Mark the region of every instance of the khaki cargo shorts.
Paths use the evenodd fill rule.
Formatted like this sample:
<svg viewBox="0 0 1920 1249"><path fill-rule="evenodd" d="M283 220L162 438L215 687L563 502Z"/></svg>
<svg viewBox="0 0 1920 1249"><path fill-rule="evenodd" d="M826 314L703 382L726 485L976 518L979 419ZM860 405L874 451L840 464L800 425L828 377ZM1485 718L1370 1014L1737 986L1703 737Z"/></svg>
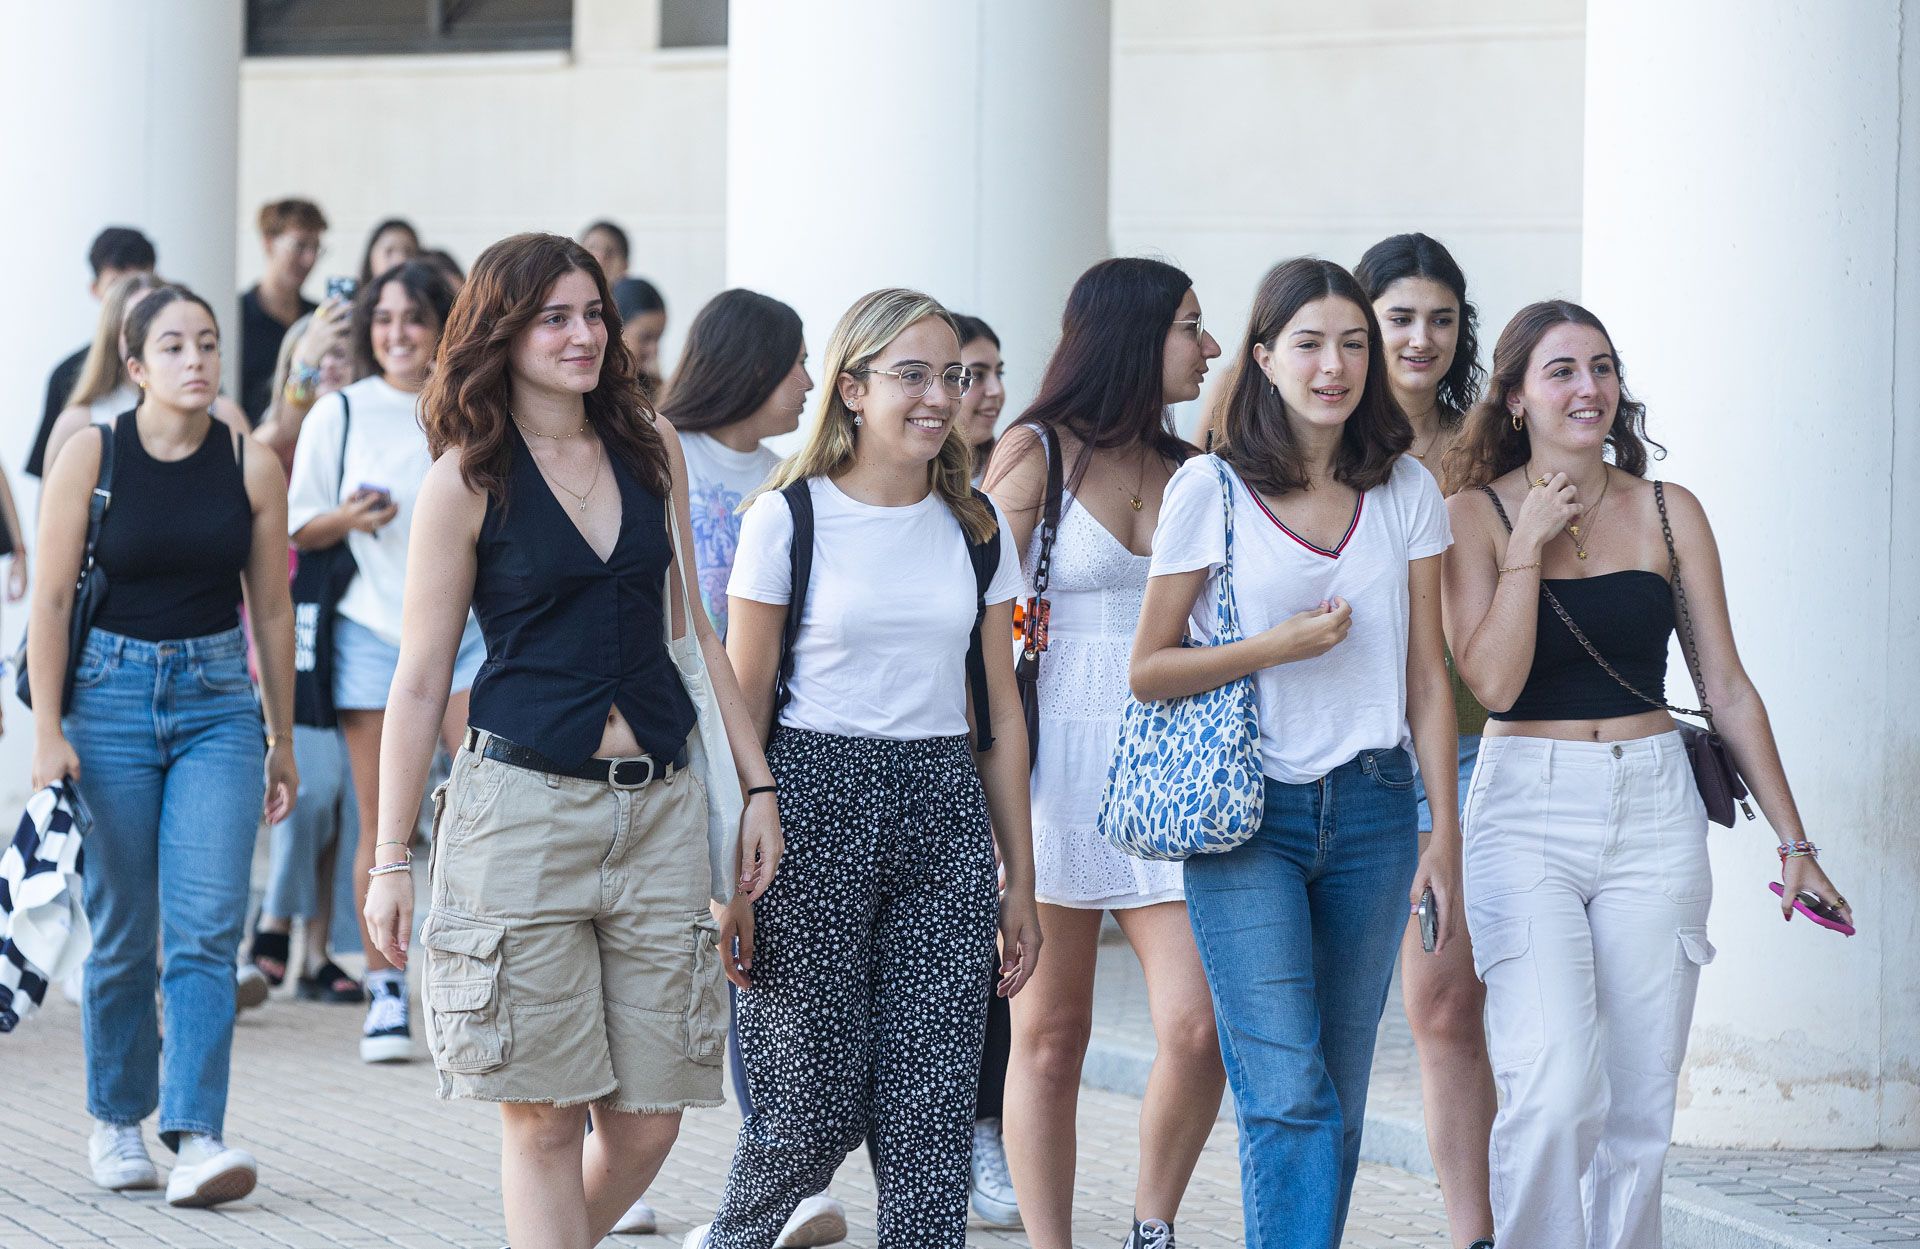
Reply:
<svg viewBox="0 0 1920 1249"><path fill-rule="evenodd" d="M686 771L636 790L531 771L461 750L435 800L430 912L424 924L426 1032L443 1098L570 1105L591 1102L627 1112L653 1113L720 1104L727 1011L716 929L708 910L707 798L700 779Z"/></svg>

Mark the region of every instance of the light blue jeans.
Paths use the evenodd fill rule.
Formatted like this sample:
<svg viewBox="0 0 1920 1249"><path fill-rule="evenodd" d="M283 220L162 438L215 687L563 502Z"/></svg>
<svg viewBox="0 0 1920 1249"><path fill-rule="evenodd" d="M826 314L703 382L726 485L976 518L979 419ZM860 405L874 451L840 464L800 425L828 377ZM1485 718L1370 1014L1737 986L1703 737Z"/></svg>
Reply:
<svg viewBox="0 0 1920 1249"><path fill-rule="evenodd" d="M1407 896L1417 862L1412 760L1398 748L1362 753L1318 781L1294 786L1266 779L1264 821L1252 839L1231 851L1187 859L1185 879L1190 919L1209 986L1238 1122L1246 1245L1251 1249L1333 1249L1340 1241L1355 1177L1375 1038L1408 910Z"/></svg>
<svg viewBox="0 0 1920 1249"><path fill-rule="evenodd" d="M260 911L268 917L318 919L319 866L329 849L336 849L332 870L331 950L357 949L357 921L352 901L354 895L353 860L359 834L358 809L343 734L339 729L295 725L292 740L301 783L291 814L271 828L269 882Z"/></svg>
<svg viewBox="0 0 1920 1249"><path fill-rule="evenodd" d="M95 818L84 849L85 903L95 942L85 970L83 1025L90 1115L111 1124L137 1124L158 1108L160 1137L172 1149L180 1132L221 1133L226 1106L235 1000L235 962L247 909L251 855L264 797L264 733L240 631L154 644L96 629L85 644L63 729L81 761L79 787ZM155 979L165 999L166 1043L162 1051L156 1014ZM157 943L165 972L155 969Z"/></svg>

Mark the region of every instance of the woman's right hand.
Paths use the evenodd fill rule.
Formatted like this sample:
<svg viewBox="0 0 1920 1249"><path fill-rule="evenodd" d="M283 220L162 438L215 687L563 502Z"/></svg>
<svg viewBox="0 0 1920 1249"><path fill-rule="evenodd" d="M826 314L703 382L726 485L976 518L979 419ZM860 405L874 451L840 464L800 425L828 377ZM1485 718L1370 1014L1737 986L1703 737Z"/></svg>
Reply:
<svg viewBox="0 0 1920 1249"><path fill-rule="evenodd" d="M318 370L329 351L345 344L351 317L351 302L335 297L327 300L315 312L294 348L292 363L297 366Z"/></svg>
<svg viewBox="0 0 1920 1249"><path fill-rule="evenodd" d="M1577 499L1577 491L1566 473L1554 473L1543 485L1531 480L1514 521L1505 562L1510 565L1531 561L1571 523L1575 522L1583 510Z"/></svg>
<svg viewBox="0 0 1920 1249"><path fill-rule="evenodd" d="M350 530L372 533L390 523L397 515L398 508L389 495L371 491L359 491L343 501L337 511L342 521Z"/></svg>
<svg viewBox="0 0 1920 1249"><path fill-rule="evenodd" d="M64 735L56 733L53 737L42 739L36 743L32 766L31 781L33 789L38 790L65 778L78 779L80 775L80 763L76 753Z"/></svg>
<svg viewBox="0 0 1920 1249"><path fill-rule="evenodd" d="M1317 657L1325 653L1345 639L1351 629L1352 607L1345 599L1322 600L1313 608L1299 612L1255 636L1268 647L1269 660L1263 668Z"/></svg>
<svg viewBox="0 0 1920 1249"><path fill-rule="evenodd" d="M388 873L372 877L369 883L364 913L368 931L376 947L396 968L404 970L407 964L407 948L411 937L414 896L412 872Z"/></svg>

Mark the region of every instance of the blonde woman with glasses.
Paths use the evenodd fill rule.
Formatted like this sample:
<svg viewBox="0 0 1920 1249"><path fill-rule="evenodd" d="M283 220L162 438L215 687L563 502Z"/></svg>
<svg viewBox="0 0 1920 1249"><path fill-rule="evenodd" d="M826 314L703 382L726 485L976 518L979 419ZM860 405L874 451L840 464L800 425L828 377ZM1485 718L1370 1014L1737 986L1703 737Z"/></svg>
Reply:
<svg viewBox="0 0 1920 1249"><path fill-rule="evenodd" d="M1017 546L988 501L969 487L971 452L954 425L968 382L954 320L935 300L908 290L879 290L860 299L842 319L826 349L826 396L805 448L783 464L745 514L730 582L728 652L768 749L788 849L781 870L744 929L751 987L739 994L738 1033L753 1095L716 1222L688 1234L688 1249L768 1249L799 1202L823 1189L849 1151L871 1134L876 1152L881 1249L963 1249L973 1117L996 925L1002 942L997 991L1010 998L1030 977L1041 945L1032 878L1025 735L1008 646L980 641L1010 637L1012 602L1022 587ZM1004 894L995 888L994 839L1005 867Z"/></svg>

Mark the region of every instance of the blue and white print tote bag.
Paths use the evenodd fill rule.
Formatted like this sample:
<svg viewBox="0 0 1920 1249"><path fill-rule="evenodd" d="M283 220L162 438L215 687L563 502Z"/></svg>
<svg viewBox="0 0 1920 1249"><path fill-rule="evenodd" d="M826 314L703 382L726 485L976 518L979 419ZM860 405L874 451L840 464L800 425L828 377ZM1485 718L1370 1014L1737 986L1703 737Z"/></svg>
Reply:
<svg viewBox="0 0 1920 1249"><path fill-rule="evenodd" d="M1118 747L1110 769L1099 817L1100 832L1118 849L1140 859L1175 860L1231 850L1251 837L1263 819L1263 789L1256 694L1252 676L1243 676L1217 688L1180 699L1141 701L1129 695L1124 709ZM1216 590L1216 646L1243 638L1232 587L1234 520L1231 469L1215 456L1225 514L1225 557ZM1198 645L1189 637L1182 645Z"/></svg>

